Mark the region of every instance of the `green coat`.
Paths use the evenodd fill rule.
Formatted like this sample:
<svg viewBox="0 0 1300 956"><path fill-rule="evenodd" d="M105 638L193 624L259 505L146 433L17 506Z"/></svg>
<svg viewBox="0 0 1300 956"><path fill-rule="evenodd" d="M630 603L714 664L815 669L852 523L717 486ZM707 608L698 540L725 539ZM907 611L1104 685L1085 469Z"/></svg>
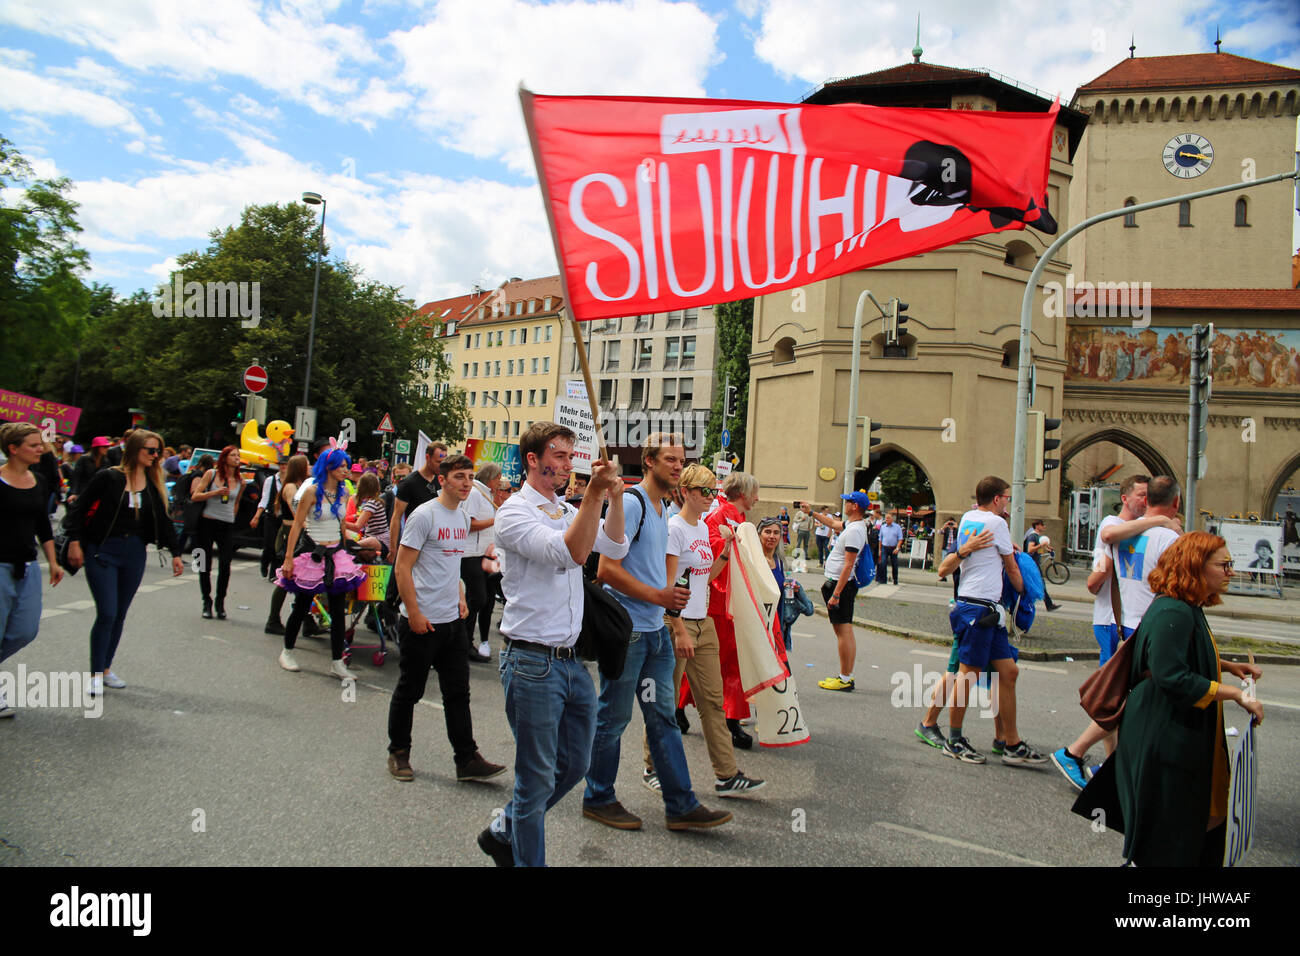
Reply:
<svg viewBox="0 0 1300 956"><path fill-rule="evenodd" d="M1200 862L1209 818L1214 755L1221 710L1213 700L1203 703L1220 676L1215 650L1203 610L1175 598L1160 595L1148 608L1134 637L1132 689L1119 726L1114 771L1125 831L1124 856L1142 866L1195 866ZM1151 677L1140 681L1140 675L1149 668Z"/></svg>

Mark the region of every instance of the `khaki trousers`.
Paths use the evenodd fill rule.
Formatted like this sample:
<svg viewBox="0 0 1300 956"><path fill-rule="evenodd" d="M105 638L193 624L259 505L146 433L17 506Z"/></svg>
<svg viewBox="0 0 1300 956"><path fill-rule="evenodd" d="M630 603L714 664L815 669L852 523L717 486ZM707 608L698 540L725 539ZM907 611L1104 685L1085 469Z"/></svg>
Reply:
<svg viewBox="0 0 1300 956"><path fill-rule="evenodd" d="M699 714L708 753L716 778L722 780L729 779L737 773L737 769L731 735L726 723L723 707L723 685L720 664L719 643L712 617L706 617L700 620L680 619L680 623L695 645L695 655L690 659L677 656L674 672L674 701L680 700L680 688L683 672L688 677L696 708ZM654 771L648 744L643 735L643 758L646 769Z"/></svg>

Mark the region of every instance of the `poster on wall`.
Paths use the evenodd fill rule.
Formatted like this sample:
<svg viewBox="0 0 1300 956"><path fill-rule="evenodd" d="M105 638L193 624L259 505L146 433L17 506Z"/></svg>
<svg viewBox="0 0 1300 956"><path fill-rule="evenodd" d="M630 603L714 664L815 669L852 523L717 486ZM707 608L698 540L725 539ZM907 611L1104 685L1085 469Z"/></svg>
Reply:
<svg viewBox="0 0 1300 956"><path fill-rule="evenodd" d="M1189 379L1191 327L1182 328L1076 325L1068 327L1066 380L1071 383L1152 387L1186 387ZM1300 329L1245 329L1217 328L1210 350L1215 392L1237 389L1264 389L1300 392Z"/></svg>
<svg viewBox="0 0 1300 956"><path fill-rule="evenodd" d="M1284 571L1289 575L1300 576L1300 490L1288 489L1278 495L1275 501L1272 518L1282 524L1282 562Z"/></svg>
<svg viewBox="0 0 1300 956"><path fill-rule="evenodd" d="M1221 521L1217 533L1224 538L1234 564L1234 569L1237 574L1259 575L1274 578L1281 573L1283 526L1277 523L1254 523Z"/></svg>

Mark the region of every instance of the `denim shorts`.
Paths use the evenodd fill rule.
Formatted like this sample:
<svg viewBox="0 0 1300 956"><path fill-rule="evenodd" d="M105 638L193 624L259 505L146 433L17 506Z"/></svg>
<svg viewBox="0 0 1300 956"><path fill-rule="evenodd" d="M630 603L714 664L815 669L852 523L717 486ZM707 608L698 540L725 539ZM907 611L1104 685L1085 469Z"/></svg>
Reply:
<svg viewBox="0 0 1300 956"><path fill-rule="evenodd" d="M950 626L959 645L959 659L961 664L981 670L987 668L991 662L1003 659L1016 659L1017 654L1010 645L1006 628L996 625L980 626L976 623L990 611L986 606L966 603L959 600L950 614Z"/></svg>

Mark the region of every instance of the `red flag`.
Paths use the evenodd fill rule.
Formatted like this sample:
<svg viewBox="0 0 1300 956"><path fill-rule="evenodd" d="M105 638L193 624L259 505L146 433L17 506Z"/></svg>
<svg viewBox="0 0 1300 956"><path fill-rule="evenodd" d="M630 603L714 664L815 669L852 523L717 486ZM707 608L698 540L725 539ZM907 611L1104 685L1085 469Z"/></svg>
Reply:
<svg viewBox="0 0 1300 956"><path fill-rule="evenodd" d="M521 100L572 312L581 321L713 304L791 288L946 246L988 232L1030 224L1049 233L1057 231L1045 201L1053 130L1059 103L1044 113L972 112L849 105L818 106L721 100L540 96L521 89Z"/></svg>

